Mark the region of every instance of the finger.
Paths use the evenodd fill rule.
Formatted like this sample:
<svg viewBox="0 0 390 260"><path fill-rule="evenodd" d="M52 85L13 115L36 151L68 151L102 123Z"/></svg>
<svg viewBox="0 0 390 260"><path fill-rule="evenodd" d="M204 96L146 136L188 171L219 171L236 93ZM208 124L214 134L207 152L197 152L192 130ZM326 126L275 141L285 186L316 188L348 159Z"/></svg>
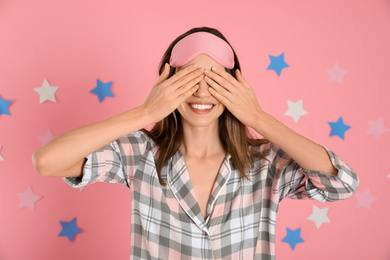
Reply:
<svg viewBox="0 0 390 260"><path fill-rule="evenodd" d="M157 80L154 86L156 86L163 82L166 78L167 80L170 70L170 65L167 63L165 63L164 66L163 71Z"/></svg>
<svg viewBox="0 0 390 260"><path fill-rule="evenodd" d="M225 89L231 93L235 93L235 91L236 87L232 86L232 85L229 81L217 74L210 71L207 75L212 79L207 81L208 82L216 81L219 85L220 86L224 87Z"/></svg>
<svg viewBox="0 0 390 260"><path fill-rule="evenodd" d="M198 90L199 86L200 85L196 85L194 86L193 86L188 90L177 97L177 99L180 105L182 103L190 96L195 92Z"/></svg>
<svg viewBox="0 0 390 260"><path fill-rule="evenodd" d="M224 70L223 70L219 68L212 67L212 69L210 72L210 74L214 80L214 77L220 77L219 80L223 80L222 79L228 82L234 87L239 87L239 85L236 78L235 78L229 73ZM221 83L220 85L226 85L222 83Z"/></svg>
<svg viewBox="0 0 390 260"><path fill-rule="evenodd" d="M199 79L203 79L203 69L199 69L190 73L179 79L170 86L171 91L174 91L188 84L189 84L192 86L193 86L201 80Z"/></svg>
<svg viewBox="0 0 390 260"><path fill-rule="evenodd" d="M198 75L199 75L203 72L200 70L198 70L192 66L189 66L185 68L176 73L171 77L164 82L166 84L169 86L172 85L176 85L174 86L178 87L177 85L181 86L191 80Z"/></svg>
<svg viewBox="0 0 390 260"><path fill-rule="evenodd" d="M210 87L208 89L211 94L218 100L228 108L231 103L231 101L229 100L224 96L217 92L214 88Z"/></svg>
<svg viewBox="0 0 390 260"><path fill-rule="evenodd" d="M251 88L251 87L247 81L246 80L238 69L237 68L235 73L236 73L237 80L243 84L245 86L249 88Z"/></svg>
<svg viewBox="0 0 390 260"><path fill-rule="evenodd" d="M203 72L202 74L195 78L190 81L182 86L179 87L174 90L173 95L177 95L178 96L183 93L187 91L192 88L192 87L200 82L203 78Z"/></svg>
<svg viewBox="0 0 390 260"><path fill-rule="evenodd" d="M233 94L228 90L227 89L206 76L205 79L206 82L216 91L222 95L226 98L230 100L232 100Z"/></svg>

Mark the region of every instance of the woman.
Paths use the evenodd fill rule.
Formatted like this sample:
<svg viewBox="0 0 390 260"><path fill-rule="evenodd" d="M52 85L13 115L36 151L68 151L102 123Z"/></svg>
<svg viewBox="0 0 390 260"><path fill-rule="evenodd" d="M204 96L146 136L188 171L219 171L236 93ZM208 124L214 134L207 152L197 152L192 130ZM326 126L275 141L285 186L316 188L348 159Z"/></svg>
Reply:
<svg viewBox="0 0 390 260"><path fill-rule="evenodd" d="M275 259L275 224L279 203L283 198L302 199L313 199L324 202L346 199L355 192L359 184L357 174L333 152L296 133L262 110L250 85L241 74L238 58L225 37L217 29L203 27L192 29L181 35L169 46L162 59L159 72L160 76L143 105L108 119L81 127L58 136L45 146L35 150L33 157L34 165L41 175L49 177L61 177L74 188L97 182L121 183L130 188L132 201L131 224L131 259ZM252 128L265 139L254 139L247 130L247 126ZM152 123L156 123L150 132L143 128Z"/></svg>

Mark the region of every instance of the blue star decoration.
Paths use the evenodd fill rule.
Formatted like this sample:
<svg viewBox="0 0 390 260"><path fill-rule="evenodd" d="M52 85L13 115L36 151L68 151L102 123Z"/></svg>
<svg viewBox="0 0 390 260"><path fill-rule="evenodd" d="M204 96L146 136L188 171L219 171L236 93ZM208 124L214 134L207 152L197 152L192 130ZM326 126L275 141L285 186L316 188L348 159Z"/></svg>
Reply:
<svg viewBox="0 0 390 260"><path fill-rule="evenodd" d="M70 241L72 242L73 239L75 234L82 232L82 230L77 227L75 222L77 218L73 218L70 222L66 222L60 221L61 225L62 225L62 229L58 236L67 236Z"/></svg>
<svg viewBox="0 0 390 260"><path fill-rule="evenodd" d="M288 228L287 229L287 236L281 241L284 242L289 243L293 251L296 245L296 244L300 243L304 243L305 241L300 237L301 229L302 228L300 228L296 230L292 230Z"/></svg>
<svg viewBox="0 0 390 260"><path fill-rule="evenodd" d="M284 60L284 53L280 54L282 55L276 56L269 55L269 57L271 61L270 65L268 66L267 70L275 70L278 75L279 76L280 76L282 69L285 68L289 67L289 66Z"/></svg>
<svg viewBox="0 0 390 260"><path fill-rule="evenodd" d="M97 87L90 91L92 93L98 95L99 100L100 104L104 99L106 97L114 97L114 96L110 89L111 89L112 81L107 83L104 83L98 79L97 80Z"/></svg>
<svg viewBox="0 0 390 260"><path fill-rule="evenodd" d="M3 114L10 115L9 109L8 108L10 104L13 101L9 100L3 100L1 96L0 97L0 115Z"/></svg>
<svg viewBox="0 0 390 260"><path fill-rule="evenodd" d="M344 136L345 132L346 131L351 128L351 126L345 125L341 116L340 117L337 122L328 122L332 129L331 132L330 136L338 135L340 138L344 140Z"/></svg>

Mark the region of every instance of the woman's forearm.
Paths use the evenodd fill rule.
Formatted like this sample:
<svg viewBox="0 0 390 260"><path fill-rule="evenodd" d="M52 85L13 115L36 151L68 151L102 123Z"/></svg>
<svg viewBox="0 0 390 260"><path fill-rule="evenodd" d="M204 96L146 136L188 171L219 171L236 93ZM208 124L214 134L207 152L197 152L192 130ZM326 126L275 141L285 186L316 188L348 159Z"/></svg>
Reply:
<svg viewBox="0 0 390 260"><path fill-rule="evenodd" d="M280 148L285 152L304 169L323 172L337 176L337 170L333 165L325 149L321 146L301 135L295 132L283 124L271 115L262 111L259 115L255 125L254 130Z"/></svg>
<svg viewBox="0 0 390 260"><path fill-rule="evenodd" d="M91 153L119 138L143 128L152 123L147 114L141 107L137 107L128 111L110 118L74 129L56 137L44 146L34 151L33 156L33 162L35 167L40 174L46 176L50 176L58 172L62 172L73 167Z"/></svg>

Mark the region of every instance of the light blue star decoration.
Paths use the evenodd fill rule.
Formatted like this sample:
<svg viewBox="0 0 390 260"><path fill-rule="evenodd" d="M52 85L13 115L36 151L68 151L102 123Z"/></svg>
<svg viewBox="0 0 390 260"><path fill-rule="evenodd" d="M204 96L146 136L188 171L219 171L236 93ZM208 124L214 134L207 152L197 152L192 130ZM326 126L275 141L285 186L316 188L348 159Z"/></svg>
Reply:
<svg viewBox="0 0 390 260"><path fill-rule="evenodd" d="M105 97L114 97L114 96L110 89L111 89L112 81L107 83L104 83L98 79L97 80L97 87L90 91L92 93L97 95L100 103L104 100Z"/></svg>
<svg viewBox="0 0 390 260"><path fill-rule="evenodd" d="M0 115L3 114L10 115L9 109L9 105L10 105L12 101L10 100L3 100L1 96L0 97Z"/></svg>
<svg viewBox="0 0 390 260"><path fill-rule="evenodd" d="M58 236L67 236L70 241L72 242L75 234L82 232L82 230L77 227L75 222L77 218L73 218L70 222L66 222L60 221L62 227L62 231L60 232Z"/></svg>
<svg viewBox="0 0 390 260"><path fill-rule="evenodd" d="M284 242L289 243L293 251L296 245L296 244L300 243L304 243L305 241L300 237L301 229L302 228L300 228L296 230L292 230L288 228L286 228L287 230L287 236L281 241Z"/></svg>
<svg viewBox="0 0 390 260"><path fill-rule="evenodd" d="M344 140L345 131L346 131L351 128L351 126L345 125L341 116L340 117L337 122L328 122L332 129L330 135L331 136L338 135L340 138Z"/></svg>
<svg viewBox="0 0 390 260"><path fill-rule="evenodd" d="M289 66L284 60L284 53L280 54L282 55L276 56L269 55L269 57L271 61L270 65L268 66L267 70L275 70L278 75L279 76L280 76L282 69L285 68L289 67Z"/></svg>

